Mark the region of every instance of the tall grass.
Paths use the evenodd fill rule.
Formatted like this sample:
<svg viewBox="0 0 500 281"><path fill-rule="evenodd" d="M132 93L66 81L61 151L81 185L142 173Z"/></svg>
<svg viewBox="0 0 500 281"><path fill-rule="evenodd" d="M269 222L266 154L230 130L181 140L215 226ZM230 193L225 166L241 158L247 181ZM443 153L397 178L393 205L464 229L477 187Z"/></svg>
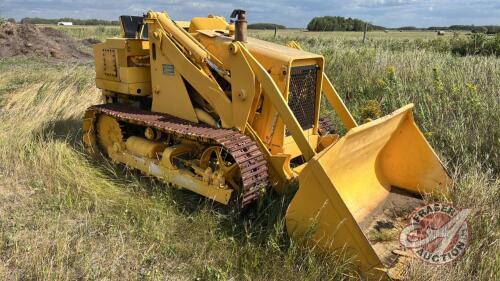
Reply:
<svg viewBox="0 0 500 281"><path fill-rule="evenodd" d="M322 54L325 58L326 71L357 120L363 122L365 117L380 117L378 116L363 116L366 107L374 102L385 115L410 102L415 104L414 112L419 125L433 145L452 166L473 166L477 164L486 169L493 169L497 174L500 170L500 156L499 152L500 138L500 116L500 60L494 56L468 56L462 57L447 53L434 52L415 48L409 50L395 51L386 46L370 45L352 45L344 40L336 39L333 35L329 39L325 37L310 38L294 37L260 37L266 40L272 40L282 43L292 40L298 41L304 49L314 53Z"/></svg>
<svg viewBox="0 0 500 281"><path fill-rule="evenodd" d="M449 33L445 36L439 36L434 32L368 32L367 39L363 42L363 33L359 32L308 32L293 30L280 30L275 37L271 31L251 31L251 34L261 39L283 42L293 40L306 42L317 42L341 44L344 47L365 48L371 48L382 49L395 52L415 50L422 50L443 53L451 53L462 56L469 55L493 55L500 56L500 34L494 35L488 35L480 33L470 34L459 32Z"/></svg>
<svg viewBox="0 0 500 281"><path fill-rule="evenodd" d="M167 279L234 280L343 280L356 278L347 257L317 255L296 246L286 235L283 217L289 198L272 195L243 217L237 217L191 193L167 188L162 184L113 164L103 158L93 159L83 151L81 141L81 118L86 106L100 102L99 92L94 86L93 63L72 64L32 58L0 59L0 279L43 280L104 279L112 280L125 279L163 280ZM396 50L379 45L353 45L346 39L324 36L320 38L291 35L286 37L262 37L268 40L286 41L292 39L298 40L305 49L325 55L327 73L359 122L387 113L409 102L414 102L417 122L445 162L455 181L450 200L455 206L473 208L474 214L469 220L471 231L471 243L464 257L454 264L443 267L433 267L413 262L408 273L408 280L494 280L499 278L499 168L499 126L500 60L494 57L482 56L460 56L416 48ZM86 39L94 31L90 28L70 35ZM327 105L323 103L323 114L336 118Z"/></svg>
<svg viewBox="0 0 500 281"><path fill-rule="evenodd" d="M336 86L357 120L362 123L367 118L377 118L379 110L383 116L408 103L415 103L414 111L417 123L438 153L452 175L455 182L449 202L461 208L471 208L474 213L469 219L471 238L470 245L464 257L453 265L441 267L433 267L414 261L409 269L407 278L411 280L497 280L500 276L499 264L500 240L499 202L500 198L500 104L500 59L495 56L462 56L420 48L416 44L410 49L394 50L389 41L381 44L354 45L350 42L333 38L263 37L263 39L277 41L283 43L290 39L297 40L305 50L325 55L326 72ZM340 124L328 106L323 102L324 114L329 115Z"/></svg>
<svg viewBox="0 0 500 281"><path fill-rule="evenodd" d="M175 279L226 280L232 278L239 280L300 279L310 280L327 279L349 280L355 276L347 258L341 259L313 254L294 245L285 235L283 214L286 209L286 199L271 195L262 206L243 217L236 217L223 209L191 193L167 188L162 184L115 165L102 158L92 159L83 152L81 142L81 119L85 108L100 101L99 93L93 85L93 65L85 64L76 65L20 59L0 60L0 95L2 102L0 122L0 174L0 279L59 280L94 279L122 280L137 279L156 280Z"/></svg>
<svg viewBox="0 0 500 281"><path fill-rule="evenodd" d="M78 26L49 26L60 31L71 37L72 37L78 40L89 39L89 38L98 40L103 41L107 38L117 37L119 34L120 26L84 26L86 27Z"/></svg>

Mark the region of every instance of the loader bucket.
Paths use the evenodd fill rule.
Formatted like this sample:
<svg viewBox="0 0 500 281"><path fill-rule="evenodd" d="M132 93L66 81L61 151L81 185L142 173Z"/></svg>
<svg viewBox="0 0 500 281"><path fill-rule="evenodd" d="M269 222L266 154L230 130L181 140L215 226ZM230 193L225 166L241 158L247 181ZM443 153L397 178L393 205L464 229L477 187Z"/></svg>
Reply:
<svg viewBox="0 0 500 281"><path fill-rule="evenodd" d="M432 192L437 190L445 193L451 180L432 148L414 122L412 111L414 105L410 104L387 116L351 129L348 133L337 142L324 150L308 162L299 174L299 189L289 205L286 216L287 229L291 237L327 251L342 249L352 256L355 263L368 279L378 279L386 274L381 271L388 265L385 260L388 249L373 247L367 238L366 232L377 220L381 216L387 216L387 209L398 204L408 207L416 201L422 202L415 195ZM397 249L400 242L390 244Z"/></svg>

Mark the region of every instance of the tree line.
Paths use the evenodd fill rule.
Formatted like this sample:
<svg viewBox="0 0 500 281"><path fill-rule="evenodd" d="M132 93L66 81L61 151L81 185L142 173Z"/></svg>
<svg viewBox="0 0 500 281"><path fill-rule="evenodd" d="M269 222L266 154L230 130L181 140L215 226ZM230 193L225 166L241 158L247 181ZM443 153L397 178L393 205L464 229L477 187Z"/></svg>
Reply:
<svg viewBox="0 0 500 281"><path fill-rule="evenodd" d="M407 26L396 28L394 28L395 30L412 31L426 30L437 31L469 31L473 33L478 33L495 34L500 33L500 26L494 25L479 26L471 25L452 25L450 26L434 26L426 28L420 28L412 26Z"/></svg>
<svg viewBox="0 0 500 281"><path fill-rule="evenodd" d="M470 31L474 33L480 33L495 34L500 33L500 26L496 25L474 26L476 25L452 25L448 27L429 27L428 30L453 30Z"/></svg>
<svg viewBox="0 0 500 281"><path fill-rule="evenodd" d="M366 22L362 20L350 17L346 18L339 16L325 16L321 17L315 17L311 20L307 26L308 31L363 31L365 27ZM386 28L368 23L367 28L369 30L385 30Z"/></svg>
<svg viewBox="0 0 500 281"><path fill-rule="evenodd" d="M362 20L350 17L346 18L339 16L325 16L321 17L315 17L308 23L307 28L310 31L363 31L365 26L366 22ZM483 26L467 25L455 25L439 27L435 26L424 28L420 28L412 26L406 26L395 28L388 28L368 23L368 30L402 30L407 31L430 30L435 30L433 31L441 30L445 31L449 30L458 31L469 31L473 33L478 33L495 34L500 33L500 25L487 25Z"/></svg>
<svg viewBox="0 0 500 281"><path fill-rule="evenodd" d="M103 20L95 19L79 19L69 18L49 19L39 18L35 17L35 18L26 17L22 19L21 19L20 23L35 24L56 24L59 22L71 22L75 25L119 25L118 21Z"/></svg>
<svg viewBox="0 0 500 281"><path fill-rule="evenodd" d="M251 24L248 24L248 28L251 29L261 29L274 30L275 28L280 29L285 29L286 27L287 26L271 23L255 23Z"/></svg>

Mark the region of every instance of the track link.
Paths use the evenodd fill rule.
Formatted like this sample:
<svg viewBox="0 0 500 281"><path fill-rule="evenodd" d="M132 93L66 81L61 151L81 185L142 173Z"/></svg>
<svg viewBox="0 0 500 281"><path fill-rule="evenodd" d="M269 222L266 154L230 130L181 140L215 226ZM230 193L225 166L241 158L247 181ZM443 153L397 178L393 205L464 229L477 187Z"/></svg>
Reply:
<svg viewBox="0 0 500 281"><path fill-rule="evenodd" d="M120 121L132 124L151 127L163 132L182 138L204 143L208 145L220 145L234 158L241 171L242 187L238 195L236 202L240 208L244 208L262 196L269 184L269 178L267 162L263 154L255 142L249 137L239 132L228 129L220 129L194 123L168 115L148 111L121 104L102 104L93 106L87 109L85 116L87 126L84 126L85 136L88 140L96 140L95 124L99 114L105 114L113 117Z"/></svg>

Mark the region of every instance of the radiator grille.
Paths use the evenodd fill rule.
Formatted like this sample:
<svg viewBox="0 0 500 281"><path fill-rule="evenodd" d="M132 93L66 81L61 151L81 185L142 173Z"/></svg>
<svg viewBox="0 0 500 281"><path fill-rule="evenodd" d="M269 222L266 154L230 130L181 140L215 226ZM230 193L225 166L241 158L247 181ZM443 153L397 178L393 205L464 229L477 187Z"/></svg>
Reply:
<svg viewBox="0 0 500 281"><path fill-rule="evenodd" d="M316 107L316 93L317 65L311 66L291 67L291 74L289 91L288 104L302 128L304 130L312 128L314 123L314 118Z"/></svg>

